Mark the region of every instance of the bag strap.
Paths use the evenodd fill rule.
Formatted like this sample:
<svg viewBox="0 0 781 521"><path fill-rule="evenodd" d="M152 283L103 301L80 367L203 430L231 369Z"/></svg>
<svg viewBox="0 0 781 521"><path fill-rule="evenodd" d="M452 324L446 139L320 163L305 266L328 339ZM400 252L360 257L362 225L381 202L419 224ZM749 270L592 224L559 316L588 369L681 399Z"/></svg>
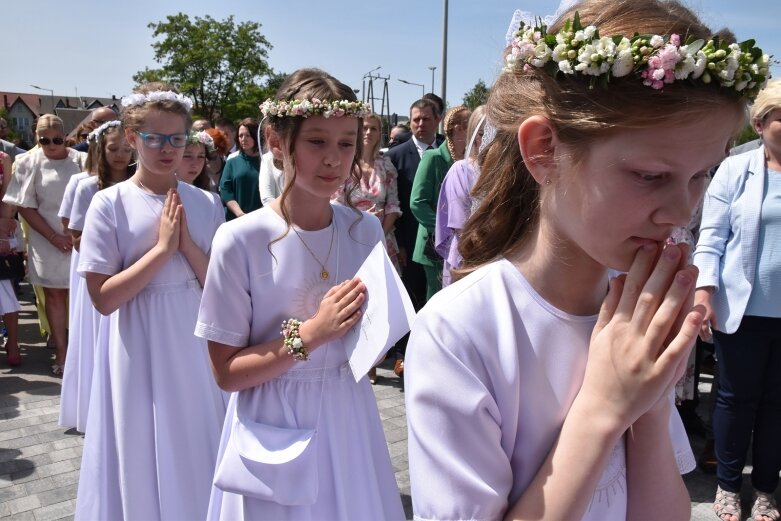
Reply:
<svg viewBox="0 0 781 521"><path fill-rule="evenodd" d="M313 427L316 431L319 425L323 407L325 384L326 379L325 374L328 364L329 348L334 341L325 344L321 349L325 349L325 356L321 373L321 387L316 424ZM339 237L336 214L332 209L332 221L335 228L334 232L336 243L336 267L333 281L339 281L340 254L339 241ZM248 399L249 389L238 391L235 415L237 420L241 421L241 411L243 402L245 404Z"/></svg>

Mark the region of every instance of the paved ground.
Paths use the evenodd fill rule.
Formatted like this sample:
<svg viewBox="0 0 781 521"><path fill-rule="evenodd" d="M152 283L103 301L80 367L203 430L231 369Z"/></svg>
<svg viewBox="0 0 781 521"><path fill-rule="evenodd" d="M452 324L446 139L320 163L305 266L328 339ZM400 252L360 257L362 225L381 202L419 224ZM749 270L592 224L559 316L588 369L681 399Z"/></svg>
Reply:
<svg viewBox="0 0 781 521"><path fill-rule="evenodd" d="M51 353L39 337L29 286L23 286L23 310L20 317L20 333L24 366L13 369L6 365L4 355L0 355L0 519L44 521L42 520L71 519L74 511L83 437L73 430L65 430L57 425L59 406L60 380L48 375ZM398 379L392 375L390 362L378 369L379 381L374 388L397 480L407 515L411 519L409 479L406 446L406 422L402 392ZM715 488L714 478L697 470L685 477L692 499L692 520L715 520L710 508ZM703 440L696 438L692 440L696 454L702 448ZM744 503L749 504L750 488L744 485ZM708 391L710 379L705 375L702 390Z"/></svg>

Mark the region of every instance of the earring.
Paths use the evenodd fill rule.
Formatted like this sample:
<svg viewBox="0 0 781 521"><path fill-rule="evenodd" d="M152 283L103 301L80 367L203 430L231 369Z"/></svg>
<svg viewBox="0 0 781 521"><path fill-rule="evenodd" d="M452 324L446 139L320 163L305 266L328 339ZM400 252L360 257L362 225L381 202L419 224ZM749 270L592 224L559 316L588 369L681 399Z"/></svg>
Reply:
<svg viewBox="0 0 781 521"><path fill-rule="evenodd" d="M552 183L552 182L550 178L546 178L545 181L545 185L551 185Z"/></svg>

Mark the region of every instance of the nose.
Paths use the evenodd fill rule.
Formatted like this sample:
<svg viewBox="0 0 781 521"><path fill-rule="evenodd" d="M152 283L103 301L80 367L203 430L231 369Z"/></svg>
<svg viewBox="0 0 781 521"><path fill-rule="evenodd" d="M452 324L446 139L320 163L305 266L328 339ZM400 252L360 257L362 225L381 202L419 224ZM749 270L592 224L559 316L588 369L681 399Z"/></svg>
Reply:
<svg viewBox="0 0 781 521"><path fill-rule="evenodd" d="M671 225L678 227L684 227L688 226L691 220L694 209L702 197L702 193L693 194L688 190L683 190L679 189L672 193L667 194L655 215L655 221L659 224Z"/></svg>
<svg viewBox="0 0 781 521"><path fill-rule="evenodd" d="M341 159L337 148L332 146L333 147L329 147L325 153L323 160L324 165L330 168L338 167L341 163Z"/></svg>

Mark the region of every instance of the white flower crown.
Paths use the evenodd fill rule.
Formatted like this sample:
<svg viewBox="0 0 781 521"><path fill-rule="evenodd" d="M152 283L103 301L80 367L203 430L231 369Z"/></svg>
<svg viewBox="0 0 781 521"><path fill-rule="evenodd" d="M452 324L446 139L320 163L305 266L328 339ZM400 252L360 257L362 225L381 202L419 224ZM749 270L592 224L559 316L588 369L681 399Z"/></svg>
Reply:
<svg viewBox="0 0 781 521"><path fill-rule="evenodd" d="M104 123L89 133L87 137L88 141L97 141L101 139L106 130L110 128L117 127L121 127L121 121L117 120L113 120Z"/></svg>
<svg viewBox="0 0 781 521"><path fill-rule="evenodd" d="M172 91L154 91L146 94L137 93L131 94L122 98L121 103L122 107L126 108L143 105L150 102L163 101L174 101L181 104L189 111L192 109L193 103L189 98L179 93L176 93Z"/></svg>
<svg viewBox="0 0 781 521"><path fill-rule="evenodd" d="M301 117L305 118L317 115L327 118L344 116L361 118L371 114L372 110L369 104L358 101L342 100L327 101L316 98L306 99L278 100L269 98L260 105L260 110L264 117L273 117L277 118L290 117Z"/></svg>
<svg viewBox="0 0 781 521"><path fill-rule="evenodd" d="M215 151L216 149L213 138L205 131L197 131L195 132L191 132L188 136L188 145L199 144L203 144L207 150L207 151L211 153Z"/></svg>
<svg viewBox="0 0 781 521"><path fill-rule="evenodd" d="M682 46L680 35L672 34L668 36L635 34L631 39L623 36L600 37L596 26L581 27L577 11L573 20L567 20L563 28L555 35L546 33L548 26L540 20L534 27L523 22L511 42L511 51L506 58L505 71L529 70L533 67L544 69L554 76L558 73L589 76L592 88L595 84L606 88L611 78L626 76L633 72L643 80L643 84L658 90L677 80L699 81L705 85L715 81L723 88L730 89L748 99L754 99L770 77L769 66L771 58L755 45L754 39L738 44L728 44L715 37L707 41L690 37Z"/></svg>

